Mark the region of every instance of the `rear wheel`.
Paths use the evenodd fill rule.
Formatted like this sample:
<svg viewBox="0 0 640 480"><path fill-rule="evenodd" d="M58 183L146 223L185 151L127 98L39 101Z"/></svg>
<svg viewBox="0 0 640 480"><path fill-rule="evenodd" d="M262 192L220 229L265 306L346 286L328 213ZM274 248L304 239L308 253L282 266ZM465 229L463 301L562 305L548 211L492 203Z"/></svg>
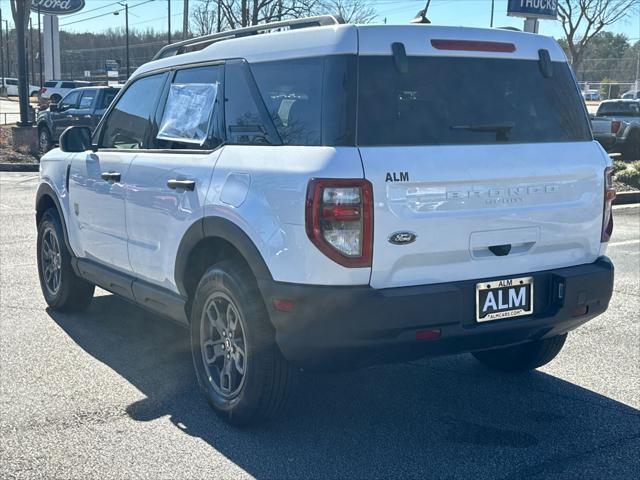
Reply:
<svg viewBox="0 0 640 480"><path fill-rule="evenodd" d="M521 372L535 369L548 363L556 357L561 350L567 338L567 333L553 337L512 346L508 347L476 352L472 353L474 357L484 365L494 370L510 372Z"/></svg>
<svg viewBox="0 0 640 480"><path fill-rule="evenodd" d="M210 268L204 275L197 288L191 315L191 344L193 361L200 386L214 410L226 421L237 426L255 423L274 417L285 405L293 380L293 369L283 357L275 342L275 334L259 291L251 274L241 261L226 260Z"/></svg>
<svg viewBox="0 0 640 480"><path fill-rule="evenodd" d="M84 310L91 302L94 292L94 286L77 276L71 266L71 254L65 244L60 220L57 211L53 207L44 213L38 225L37 247L38 255L38 270L41 287L45 300L51 308L61 311L77 311Z"/></svg>

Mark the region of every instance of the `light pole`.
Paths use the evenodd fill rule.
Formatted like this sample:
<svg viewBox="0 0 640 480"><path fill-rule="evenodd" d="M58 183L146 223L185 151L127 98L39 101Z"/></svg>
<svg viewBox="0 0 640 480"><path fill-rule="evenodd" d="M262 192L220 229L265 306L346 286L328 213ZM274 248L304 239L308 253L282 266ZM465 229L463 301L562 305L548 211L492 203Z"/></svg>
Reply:
<svg viewBox="0 0 640 480"><path fill-rule="evenodd" d="M129 4L125 3L117 2L125 8L125 31L126 53L126 78L128 79L130 75L130 58L129 35L129 30L128 5ZM113 15L119 15L119 11L115 11Z"/></svg>
<svg viewBox="0 0 640 480"><path fill-rule="evenodd" d="M5 52L7 64L7 76L10 76L11 72L11 64L9 46L9 33L8 20L3 20L3 21L5 25ZM2 27L0 23L0 36L1 34Z"/></svg>
<svg viewBox="0 0 640 480"><path fill-rule="evenodd" d="M2 82L0 86L0 90L5 89L5 69L4 54L2 28L2 11L0 8L0 63Z"/></svg>
<svg viewBox="0 0 640 480"><path fill-rule="evenodd" d="M494 22L494 16L495 0L492 0L491 3L491 14L490 27L493 28Z"/></svg>
<svg viewBox="0 0 640 480"><path fill-rule="evenodd" d="M171 0L167 0L168 8L168 43L171 44Z"/></svg>

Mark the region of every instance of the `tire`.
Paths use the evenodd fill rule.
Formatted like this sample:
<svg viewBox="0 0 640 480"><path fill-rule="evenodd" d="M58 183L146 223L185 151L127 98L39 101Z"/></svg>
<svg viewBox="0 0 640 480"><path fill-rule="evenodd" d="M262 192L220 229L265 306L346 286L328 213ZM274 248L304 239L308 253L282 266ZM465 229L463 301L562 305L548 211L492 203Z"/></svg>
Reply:
<svg viewBox="0 0 640 480"><path fill-rule="evenodd" d="M39 148L40 152L44 154L50 150L52 146L51 134L47 126L39 128L38 135Z"/></svg>
<svg viewBox="0 0 640 480"><path fill-rule="evenodd" d="M62 98L61 96L57 94L52 94L50 98L50 103L59 103Z"/></svg>
<svg viewBox="0 0 640 480"><path fill-rule="evenodd" d="M81 311L87 308L93 298L94 290L94 285L87 282L76 275L71 266L72 256L65 243L60 218L57 211L53 208L46 210L38 224L37 249L38 270L42 292L46 302L53 309L59 311Z"/></svg>
<svg viewBox="0 0 640 480"><path fill-rule="evenodd" d="M630 134L624 149L622 157L624 160L631 161L640 160L640 129L634 129Z"/></svg>
<svg viewBox="0 0 640 480"><path fill-rule="evenodd" d="M203 276L197 288L191 314L191 345L193 362L199 384L208 401L219 416L232 425L237 426L259 423L275 417L284 407L293 384L294 370L283 357L275 341L275 333L254 278L246 266L240 260L225 260L211 267Z"/></svg>
<svg viewBox="0 0 640 480"><path fill-rule="evenodd" d="M35 90L30 93L30 97L37 97L39 93L39 90Z"/></svg>
<svg viewBox="0 0 640 480"><path fill-rule="evenodd" d="M545 339L525 343L508 347L482 351L471 353L482 364L492 369L505 372L522 372L535 369L548 363L556 357L561 350L567 338L566 332L565 334Z"/></svg>

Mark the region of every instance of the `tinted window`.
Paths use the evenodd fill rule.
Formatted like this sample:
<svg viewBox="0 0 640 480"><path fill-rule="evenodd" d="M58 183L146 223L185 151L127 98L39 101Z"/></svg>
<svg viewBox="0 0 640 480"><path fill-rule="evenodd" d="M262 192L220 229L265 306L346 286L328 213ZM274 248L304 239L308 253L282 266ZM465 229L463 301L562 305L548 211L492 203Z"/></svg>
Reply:
<svg viewBox="0 0 640 480"><path fill-rule="evenodd" d="M355 57L337 56L288 60L253 64L251 68L265 104L284 144L301 145L338 145L353 144L354 138L355 104Z"/></svg>
<svg viewBox="0 0 640 480"><path fill-rule="evenodd" d="M225 70L225 115L227 135L227 140L233 144L254 144L279 143L277 136L272 132L264 105L256 88L250 71L245 62L236 61L227 63Z"/></svg>
<svg viewBox="0 0 640 480"><path fill-rule="evenodd" d="M103 94L101 99L99 108L104 109L106 109L111 103L114 99L118 92L119 91L115 89L112 89L108 90L103 90Z"/></svg>
<svg viewBox="0 0 640 480"><path fill-rule="evenodd" d="M80 100L79 108L83 109L87 109L92 107L95 98L97 94L97 91L93 90L82 91L82 96Z"/></svg>
<svg viewBox="0 0 640 480"><path fill-rule="evenodd" d="M360 57L358 116L358 144L363 145L413 145L494 143L499 142L544 142L589 140L591 136L583 104L568 65L553 62L553 75L548 79L542 75L537 61L502 59L427 57L409 57L408 74L398 72L392 56Z"/></svg>
<svg viewBox="0 0 640 480"><path fill-rule="evenodd" d="M76 88L76 84L72 82L62 82L61 87L62 88L67 89L71 89Z"/></svg>
<svg viewBox="0 0 640 480"><path fill-rule="evenodd" d="M5 83L8 85L17 85L18 83L16 79L6 79Z"/></svg>
<svg viewBox="0 0 640 480"><path fill-rule="evenodd" d="M640 102L608 102L600 105L597 112L598 116L604 115L625 116L633 116L635 117L640 116Z"/></svg>
<svg viewBox="0 0 640 480"><path fill-rule="evenodd" d="M59 105L59 110L64 110L77 107L81 92L75 91L76 92L71 92L62 99Z"/></svg>
<svg viewBox="0 0 640 480"><path fill-rule="evenodd" d="M52 88L56 87L57 83L58 82L53 81L49 81L44 83L44 87Z"/></svg>
<svg viewBox="0 0 640 480"><path fill-rule="evenodd" d="M161 148L199 148L206 149L213 148L221 143L220 130L216 121L219 104L223 66L206 66L177 71L167 94L164 109L158 119L157 146Z"/></svg>
<svg viewBox="0 0 640 480"><path fill-rule="evenodd" d="M129 86L107 118L103 131L101 146L106 148L134 149L147 147L146 139L150 126L150 120L156 109L158 100L167 74L159 74L139 79Z"/></svg>

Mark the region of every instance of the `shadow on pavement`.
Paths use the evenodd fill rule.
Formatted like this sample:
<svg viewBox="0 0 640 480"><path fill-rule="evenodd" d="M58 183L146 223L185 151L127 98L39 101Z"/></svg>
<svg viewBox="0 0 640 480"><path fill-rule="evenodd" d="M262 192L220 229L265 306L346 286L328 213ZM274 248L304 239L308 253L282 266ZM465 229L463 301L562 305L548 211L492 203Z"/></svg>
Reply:
<svg viewBox="0 0 640 480"><path fill-rule="evenodd" d="M89 311L82 314L60 314L49 310L50 317L85 351L117 372L148 397L127 407L128 416L138 421L148 421L168 415L177 428L190 435L197 436L252 475L261 478L391 478L520 478L524 477L573 478L582 471L581 478L630 478L638 471L637 447L640 436L639 410L541 372L516 376L495 374L479 366L470 356L457 356L412 363L376 367L344 374L302 375L285 415L271 424L256 429L234 430L217 418L198 389L192 365L187 330L156 317L111 295L96 297Z"/></svg>

